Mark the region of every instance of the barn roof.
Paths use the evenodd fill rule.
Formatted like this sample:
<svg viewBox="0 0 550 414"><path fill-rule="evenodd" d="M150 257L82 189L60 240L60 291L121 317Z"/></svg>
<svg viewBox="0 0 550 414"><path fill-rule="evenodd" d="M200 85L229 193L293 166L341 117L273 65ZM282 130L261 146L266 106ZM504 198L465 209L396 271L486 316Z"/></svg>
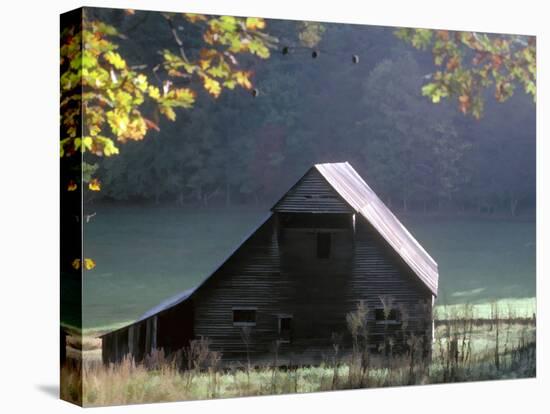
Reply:
<svg viewBox="0 0 550 414"><path fill-rule="evenodd" d="M313 168L317 169L320 173L333 188L355 211L366 219L399 255L418 277L430 290L433 294L437 296L438 282L438 265L433 259L381 200L348 162L334 163L316 164Z"/></svg>

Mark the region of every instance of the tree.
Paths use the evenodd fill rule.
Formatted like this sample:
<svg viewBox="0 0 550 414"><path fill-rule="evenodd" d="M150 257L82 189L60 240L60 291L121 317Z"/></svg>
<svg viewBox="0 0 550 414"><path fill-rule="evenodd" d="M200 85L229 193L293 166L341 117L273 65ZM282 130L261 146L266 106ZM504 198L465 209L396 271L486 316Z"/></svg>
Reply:
<svg viewBox="0 0 550 414"><path fill-rule="evenodd" d="M119 52L119 47L113 40L122 36L115 27L99 21L83 18L81 31L72 27L66 28L62 34L61 59L61 103L62 123L61 156L70 155L78 151L88 151L98 156L111 156L119 153L117 144L132 140L141 140L150 129L159 129L158 123L144 116L143 109L147 103L153 104L158 111L172 122L177 117L174 108L189 109L194 105L197 91L189 85L197 80L209 94L217 98L224 88L233 89L237 86L247 89L252 89L251 73L240 66L236 56L240 54L252 54L264 59L270 56L269 48L277 41L262 31L265 26L265 20L256 18L238 18L226 16L208 18L202 15L184 14L180 23L201 25L204 44L195 58L188 57L175 27L176 14L163 14L173 35L178 53L167 48L159 51L163 59L156 65L146 64L153 67L152 72L156 79L151 81L151 76L138 70L139 65L130 66ZM78 125L81 114L84 118L84 129L81 135ZM190 86L177 86L180 81Z"/></svg>
<svg viewBox="0 0 550 414"><path fill-rule="evenodd" d="M443 98L452 97L457 100L460 111L465 114L470 114L478 119L482 116L484 105L484 91L494 85L494 97L499 102L504 102L512 96L517 85L521 85L526 93L536 100L536 37L513 35L489 34L474 32L402 28L395 32L396 36L417 49L424 50L431 49L435 66L437 70L426 77L429 81L422 87L422 94L430 98L433 103L438 103Z"/></svg>
<svg viewBox="0 0 550 414"><path fill-rule="evenodd" d="M195 103L198 91L202 89L214 98L218 98L224 89L252 89L252 72L239 63L238 57L247 55L266 59L277 40L263 31L267 23L261 18L240 18L228 16L208 16L193 14L157 13L164 21L173 41L173 46L159 50L160 60L156 65L148 62L130 66L116 41L120 41L126 37L112 25L88 16L94 13L94 9L84 9L81 21L78 26L64 27L61 36L60 60L61 72L61 131L60 154L62 158L83 154L82 174L76 170L64 185L67 191L74 191L87 182L87 191L95 192L101 190L101 183L93 176L97 168L96 162L99 157L110 157L119 153L119 144L142 140L151 129L160 131L159 114L173 122L176 118L175 108L190 109ZM178 31L182 26L193 27L202 44L195 55L189 55ZM91 259L85 259L86 268L91 269L96 265ZM73 261L73 268L80 268L80 258ZM137 12L126 10L127 16L134 16Z"/></svg>
<svg viewBox="0 0 550 414"><path fill-rule="evenodd" d="M419 96L418 90L422 80L421 69L411 54L397 51L392 59L384 59L370 73L365 83L363 107L365 118L360 125L366 132L366 138L358 152L363 154L367 175L382 187L382 192L391 203L391 196L399 199L404 210L408 210L410 202L421 203L425 208L430 201L437 201L439 205L445 201L452 199L460 179L458 164L468 147L468 143L459 138L454 122L454 113L446 106L434 107Z"/></svg>

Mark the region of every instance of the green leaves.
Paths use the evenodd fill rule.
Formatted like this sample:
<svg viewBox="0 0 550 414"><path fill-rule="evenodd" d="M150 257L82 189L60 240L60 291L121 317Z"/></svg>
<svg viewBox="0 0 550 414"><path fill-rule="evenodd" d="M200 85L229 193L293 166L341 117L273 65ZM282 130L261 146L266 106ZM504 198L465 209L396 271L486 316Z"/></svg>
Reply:
<svg viewBox="0 0 550 414"><path fill-rule="evenodd" d="M118 143L143 139L150 128L159 130L158 120L152 121L143 117L142 108L146 102L154 104L157 111L170 121L176 120L176 108L191 109L197 97L193 87L201 87L214 98L218 98L224 89L233 89L238 86L248 90L252 88L252 72L241 67L236 56L240 54L254 55L264 59L270 56L270 49L277 41L262 31L267 23L261 18L241 18L229 16L211 17L195 14L165 14L169 24L179 16L189 24L196 25L203 33L204 46L194 60L189 59L184 52L184 45L176 34L175 43L179 49L179 54L167 49L160 51L165 79L156 79L153 83L145 72L140 72L129 66L114 38L120 36L116 28L98 21L84 19L82 28L79 32L75 27L66 28L62 34L61 57L61 87L62 137L60 151L61 158L82 152L109 157L119 153ZM190 85L185 87L175 86L176 80L183 78Z"/></svg>
<svg viewBox="0 0 550 414"><path fill-rule="evenodd" d="M421 91L423 96L430 97L433 103L439 103L442 97L448 97L448 91L441 85L437 83L428 83L422 87Z"/></svg>
<svg viewBox="0 0 550 414"><path fill-rule="evenodd" d="M190 60L185 54L176 54L169 50L165 50L161 53L164 59L163 65L170 76L190 78L197 77L205 91L216 99L220 96L224 88L233 89L238 85L246 89L252 89L251 77L252 73L241 68L237 59L238 54L251 54L266 60L270 55L270 50L278 40L260 31L266 27L265 19L250 17L245 19L229 16L209 18L202 15L191 15L187 14L183 17L204 30L203 37L205 44L212 47L202 47L199 52L199 58L195 61ZM173 115L169 110L165 110L165 115L172 117Z"/></svg>
<svg viewBox="0 0 550 414"><path fill-rule="evenodd" d="M478 118L482 116L484 103L483 90L494 85L494 96L497 101L504 102L512 96L517 83L523 85L525 91L536 99L536 50L534 38L522 36L484 34L469 32L452 32L444 30L410 29L400 29L395 32L396 36L418 49L425 50L431 47L434 64L442 68L431 75L431 81L422 88L422 95L430 98L433 103L438 103L442 98L455 97L460 111Z"/></svg>
<svg viewBox="0 0 550 414"><path fill-rule="evenodd" d="M412 29L400 28L395 33L397 37L408 42L412 44L415 48L424 50L427 49L431 42L432 41L433 31L428 29Z"/></svg>
<svg viewBox="0 0 550 414"><path fill-rule="evenodd" d="M203 84L206 91L216 98L220 95L221 91L221 86L219 82L205 75L204 77L203 75Z"/></svg>
<svg viewBox="0 0 550 414"><path fill-rule="evenodd" d="M111 64L114 68L118 70L122 70L126 68L126 63L124 59L118 53L111 51L107 51L103 56L104 59Z"/></svg>

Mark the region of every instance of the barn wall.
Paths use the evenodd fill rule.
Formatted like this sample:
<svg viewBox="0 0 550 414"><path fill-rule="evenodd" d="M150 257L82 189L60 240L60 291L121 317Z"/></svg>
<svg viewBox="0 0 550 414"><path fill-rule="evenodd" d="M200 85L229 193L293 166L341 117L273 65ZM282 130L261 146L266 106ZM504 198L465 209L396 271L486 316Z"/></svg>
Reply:
<svg viewBox="0 0 550 414"><path fill-rule="evenodd" d="M356 306L359 300L363 299L369 308L368 319L369 331L371 335L370 342L374 345L383 341L385 335L393 335L397 347L402 346L404 341L403 330L409 335L426 338L424 343L427 347L431 340L432 320L432 295L430 291L406 265L394 250L390 248L366 220L359 219L356 226L353 269L350 277L349 290L346 296L348 304ZM376 309L384 308L381 298L389 296L393 299L393 309L398 309L403 313L402 318L405 322L404 326L387 324L382 321L375 321Z"/></svg>
<svg viewBox="0 0 550 414"><path fill-rule="evenodd" d="M292 285L289 279L280 273L278 244L272 217L261 226L252 237L245 242L241 247L197 292L193 297L194 309L194 333L197 338L202 336L210 339L212 349L221 351L226 359L241 357L247 351L241 328L233 326L233 307L257 307L256 326L252 328L249 342L249 351L253 354L269 352L270 346L276 338L277 313L281 311L281 300L292 295Z"/></svg>
<svg viewBox="0 0 550 414"><path fill-rule="evenodd" d="M102 337L102 357L103 363L120 362L125 356L129 355L133 357L135 361L139 362L155 348L159 347L157 343L158 316L154 315L152 317L118 330L112 332ZM170 337L175 336L172 333Z"/></svg>
<svg viewBox="0 0 550 414"><path fill-rule="evenodd" d="M388 334L393 336L398 349L406 339L400 325L375 320L376 310L383 307L381 298L391 296L394 303L392 307L402 312L409 333L431 339L431 293L396 253L364 218L350 213L309 213L285 211L273 214L188 300L141 322L103 337L103 357L105 362L119 361L129 352L139 361L155 347L164 348L169 354L188 345L190 339L204 337L209 339L211 349L221 352L225 360L243 361L247 352L252 359L265 359L274 354L274 345L278 343L278 352L296 361L321 361L332 353L335 333L342 338L344 346L349 346L351 340L346 323L346 314L354 311L362 299L369 307L368 322L371 343L375 350ZM233 324L233 308L247 308L256 310L256 325L244 328ZM283 315L292 317L291 343L280 343L279 317ZM318 257L317 242L319 233L330 233L330 258Z"/></svg>
<svg viewBox="0 0 550 414"><path fill-rule="evenodd" d="M431 337L431 307L420 304L426 302L431 305L431 294L366 222L353 223L352 214L339 216L345 220L324 220L321 214L317 223L313 219L305 220L302 227L295 221L287 228L282 217L275 216L263 225L238 251L195 295L194 333L196 337L204 336L211 340L211 349L222 352L224 360L243 360L247 348L252 359L274 354L274 344L278 338L278 314L292 315L292 344L280 344L278 352L299 360L322 360L332 353L333 333L340 334L349 345L350 339L346 324L346 314L355 310L359 300L365 300L369 308L369 324L373 346L396 327L375 321L375 309L381 307L380 295L392 295L395 305L407 315L408 331ZM250 307L256 309L257 320L248 339L242 337L242 328L233 325L233 307ZM331 222L331 259L317 258L316 234L323 230L321 223ZM405 338L396 334L397 345Z"/></svg>

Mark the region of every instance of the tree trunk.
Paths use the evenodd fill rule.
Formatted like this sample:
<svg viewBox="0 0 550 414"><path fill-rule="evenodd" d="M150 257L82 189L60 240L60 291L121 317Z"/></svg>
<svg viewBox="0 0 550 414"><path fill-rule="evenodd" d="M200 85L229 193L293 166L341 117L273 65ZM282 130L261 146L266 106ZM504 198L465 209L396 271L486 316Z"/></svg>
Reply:
<svg viewBox="0 0 550 414"><path fill-rule="evenodd" d="M516 216L517 212L517 208L519 203L519 200L515 198L512 197L510 200L510 212L512 216Z"/></svg>
<svg viewBox="0 0 550 414"><path fill-rule="evenodd" d="M229 182L226 182L226 207L229 207L231 204L231 197L230 186Z"/></svg>

